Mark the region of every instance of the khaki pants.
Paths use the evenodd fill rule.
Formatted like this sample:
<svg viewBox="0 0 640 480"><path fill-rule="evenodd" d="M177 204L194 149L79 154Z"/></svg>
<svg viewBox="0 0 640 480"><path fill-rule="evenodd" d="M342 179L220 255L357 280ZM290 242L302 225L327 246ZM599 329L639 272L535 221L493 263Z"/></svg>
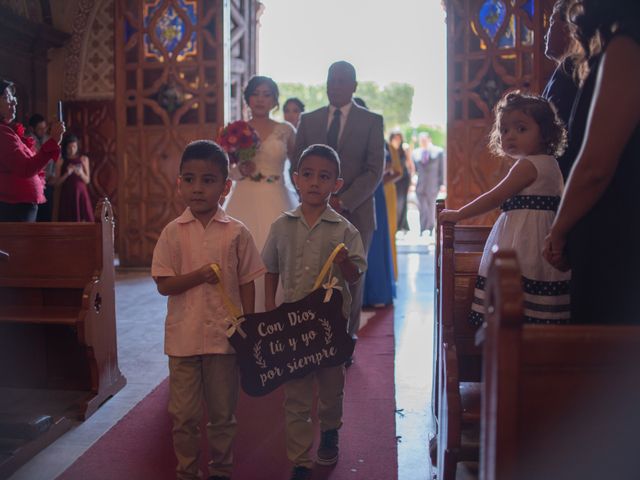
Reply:
<svg viewBox="0 0 640 480"><path fill-rule="evenodd" d="M284 386L285 397L286 443L288 459L298 466L312 467L314 463L310 455L314 434L311 415L314 393L313 383L316 382L318 386L318 415L321 432L340 428L342 424L343 402L345 378L345 369L343 365L336 367L321 368L303 378L289 381Z"/></svg>
<svg viewBox="0 0 640 480"><path fill-rule="evenodd" d="M211 455L208 475L230 476L232 469L232 442L236 429L235 411L237 402L239 379L235 355L211 354L186 357L169 357L170 396L168 409L173 423L172 432L174 449L177 460L176 476L178 480L192 480L200 478L199 466L200 446L200 426L203 412L202 405L203 399L208 414L207 434Z"/></svg>

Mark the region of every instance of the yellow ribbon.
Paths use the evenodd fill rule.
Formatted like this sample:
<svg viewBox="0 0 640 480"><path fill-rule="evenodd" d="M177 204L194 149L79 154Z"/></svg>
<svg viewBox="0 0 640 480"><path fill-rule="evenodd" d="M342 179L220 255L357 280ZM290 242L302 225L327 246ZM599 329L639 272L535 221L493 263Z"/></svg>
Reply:
<svg viewBox="0 0 640 480"><path fill-rule="evenodd" d="M231 326L228 328L226 333L228 337L232 336L235 333L236 329L243 338L246 338L246 333L242 330L241 325L244 321L244 318L240 318L242 314L241 310L234 304L228 295L224 287L222 273L218 264L213 263L209 265L218 278L217 286L226 309L230 316Z"/></svg>
<svg viewBox="0 0 640 480"><path fill-rule="evenodd" d="M333 262L337 254L345 247L343 242L336 246L326 261L317 277L312 290L316 290L322 285L327 291L324 298L323 303L327 303L330 299L334 288L341 289L341 287L337 286L337 278L332 276L332 272ZM326 276L327 278L328 282L322 283Z"/></svg>

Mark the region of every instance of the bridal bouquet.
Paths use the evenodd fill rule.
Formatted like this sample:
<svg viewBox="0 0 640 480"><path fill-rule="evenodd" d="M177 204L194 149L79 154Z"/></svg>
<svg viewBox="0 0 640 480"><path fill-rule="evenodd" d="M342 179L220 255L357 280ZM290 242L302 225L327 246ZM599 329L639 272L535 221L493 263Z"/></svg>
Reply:
<svg viewBox="0 0 640 480"><path fill-rule="evenodd" d="M256 168L253 158L260 144L260 140L257 132L249 123L239 120L225 126L220 129L216 138L216 142L227 152L229 159L231 165L237 165L238 169L243 176L250 176L255 172Z"/></svg>

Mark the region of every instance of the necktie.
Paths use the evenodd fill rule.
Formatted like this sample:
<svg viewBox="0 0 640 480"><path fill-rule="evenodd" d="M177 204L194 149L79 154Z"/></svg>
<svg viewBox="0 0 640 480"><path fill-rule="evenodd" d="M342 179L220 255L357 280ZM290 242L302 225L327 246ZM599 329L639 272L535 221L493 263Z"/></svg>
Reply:
<svg viewBox="0 0 640 480"><path fill-rule="evenodd" d="M336 109L334 112L332 121L329 127L327 134L327 141L328 145L332 147L333 149L337 149L339 133L340 131L340 121L341 113L340 109Z"/></svg>

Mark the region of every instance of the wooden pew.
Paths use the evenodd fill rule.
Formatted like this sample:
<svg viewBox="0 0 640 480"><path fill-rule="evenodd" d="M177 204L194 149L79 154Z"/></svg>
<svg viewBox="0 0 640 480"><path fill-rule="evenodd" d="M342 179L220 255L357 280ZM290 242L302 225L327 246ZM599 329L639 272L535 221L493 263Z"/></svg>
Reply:
<svg viewBox="0 0 640 480"><path fill-rule="evenodd" d="M434 372L433 405L436 416L439 409L438 396L441 373L439 355L445 337L451 343L456 344L458 353L461 357L461 381L477 382L480 378L480 349L476 347L474 342L475 328L468 321L476 278L485 243L491 227L442 224L438 221L436 227L437 240L435 248L434 317ZM437 200L436 205L437 215L444 209L444 200Z"/></svg>
<svg viewBox="0 0 640 480"><path fill-rule="evenodd" d="M468 320L479 264L490 227L468 226L445 223L436 227L438 234L436 268L436 282L437 308L435 322L436 326L434 350L438 355L434 362L436 395L434 402L436 414L437 442L437 453L433 451L434 444L430 445L431 457L436 456L440 480L454 477L456 460L469 460L477 457L477 441L465 442L474 438L473 431L479 428L480 403L481 351L475 344L475 329ZM445 369L443 347L446 343L450 352L456 352L455 367L452 372ZM459 410L443 404L444 400L453 398L451 390L455 384L461 403ZM446 366L453 365L451 359Z"/></svg>
<svg viewBox="0 0 640 480"><path fill-rule="evenodd" d="M637 439L640 432L640 326L609 326L577 325L557 326L523 324L523 296L520 273L514 252L498 251L494 256L487 283L487 303L489 310L486 324L478 334L478 341L483 347L483 377L480 478L486 480L580 479L585 480L606 479L627 480L640 478L640 458L637 447Z"/></svg>
<svg viewBox="0 0 640 480"><path fill-rule="evenodd" d="M116 338L113 241L114 221L110 203L105 198L97 207L95 223L0 223L0 249L8 253L9 259L0 263L0 479L71 427L71 419L87 419L104 402L127 383L118 366Z"/></svg>
<svg viewBox="0 0 640 480"><path fill-rule="evenodd" d="M459 380L458 356L455 344L443 343L441 351L441 356L444 375L441 395L440 412L440 418L448 420L440 422L440 430L438 434L437 463L439 480L451 479L462 480L477 478L479 447L479 429L475 426L464 425L464 409Z"/></svg>

